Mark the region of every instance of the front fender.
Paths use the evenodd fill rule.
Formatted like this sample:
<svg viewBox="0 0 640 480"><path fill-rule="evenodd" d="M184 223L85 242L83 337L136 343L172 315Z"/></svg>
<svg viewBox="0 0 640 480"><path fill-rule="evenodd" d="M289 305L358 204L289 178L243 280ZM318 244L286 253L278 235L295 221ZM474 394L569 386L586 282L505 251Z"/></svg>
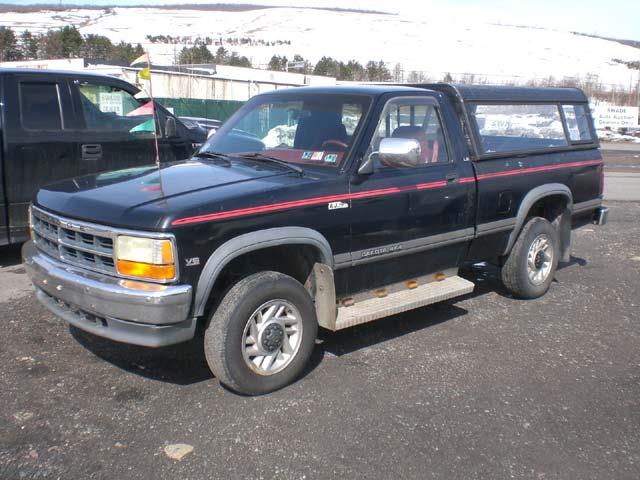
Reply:
<svg viewBox="0 0 640 480"><path fill-rule="evenodd" d="M288 245L309 245L314 247L318 250L321 263L333 269L333 255L329 244L325 237L315 230L303 227L282 227L256 231L241 235L230 239L215 250L208 259L200 275L195 293L194 316L203 316L209 296L217 278L226 265L233 259L249 252L275 246Z"/></svg>

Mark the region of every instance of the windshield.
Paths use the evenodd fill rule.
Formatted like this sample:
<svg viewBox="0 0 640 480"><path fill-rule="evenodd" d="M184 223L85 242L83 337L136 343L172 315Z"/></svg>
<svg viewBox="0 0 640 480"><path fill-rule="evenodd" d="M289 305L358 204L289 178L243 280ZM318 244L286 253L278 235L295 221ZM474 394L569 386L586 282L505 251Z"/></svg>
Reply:
<svg viewBox="0 0 640 480"><path fill-rule="evenodd" d="M290 163L336 168L340 166L358 131L371 101L369 96L338 94L315 94L292 93L253 98L240 110L213 136L201 147L201 152L213 152L227 154L253 154L258 153Z"/></svg>

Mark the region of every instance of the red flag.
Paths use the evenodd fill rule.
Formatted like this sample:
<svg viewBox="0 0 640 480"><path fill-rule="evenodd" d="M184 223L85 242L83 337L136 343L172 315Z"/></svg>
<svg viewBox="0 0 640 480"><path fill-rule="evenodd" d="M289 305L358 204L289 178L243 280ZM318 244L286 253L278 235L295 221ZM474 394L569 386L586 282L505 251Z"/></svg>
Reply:
<svg viewBox="0 0 640 480"><path fill-rule="evenodd" d="M152 115L154 114L154 110L153 101L150 101L145 104L136 109L135 109L130 112L125 115L127 116L135 116L148 115Z"/></svg>

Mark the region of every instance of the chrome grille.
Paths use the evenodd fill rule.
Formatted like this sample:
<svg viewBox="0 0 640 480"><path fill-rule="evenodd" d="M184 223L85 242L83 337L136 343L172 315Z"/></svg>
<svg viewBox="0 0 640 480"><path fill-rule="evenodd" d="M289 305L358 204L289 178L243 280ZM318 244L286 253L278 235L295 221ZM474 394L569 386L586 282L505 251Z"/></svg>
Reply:
<svg viewBox="0 0 640 480"><path fill-rule="evenodd" d="M43 252L53 257L84 268L112 275L116 275L113 246L115 234L107 229L97 226L69 220L44 212L32 206L32 228L35 245Z"/></svg>

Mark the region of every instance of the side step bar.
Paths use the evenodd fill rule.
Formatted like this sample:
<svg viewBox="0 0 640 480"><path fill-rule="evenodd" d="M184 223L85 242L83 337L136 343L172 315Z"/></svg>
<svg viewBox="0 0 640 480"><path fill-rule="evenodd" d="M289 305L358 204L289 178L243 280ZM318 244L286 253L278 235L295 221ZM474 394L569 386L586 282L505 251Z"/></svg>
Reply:
<svg viewBox="0 0 640 480"><path fill-rule="evenodd" d="M474 290L474 283L455 275L440 281L435 281L418 286L413 289L404 289L390 294L382 298L371 298L358 302L351 306L339 306L334 330L338 330L386 317L470 293Z"/></svg>

